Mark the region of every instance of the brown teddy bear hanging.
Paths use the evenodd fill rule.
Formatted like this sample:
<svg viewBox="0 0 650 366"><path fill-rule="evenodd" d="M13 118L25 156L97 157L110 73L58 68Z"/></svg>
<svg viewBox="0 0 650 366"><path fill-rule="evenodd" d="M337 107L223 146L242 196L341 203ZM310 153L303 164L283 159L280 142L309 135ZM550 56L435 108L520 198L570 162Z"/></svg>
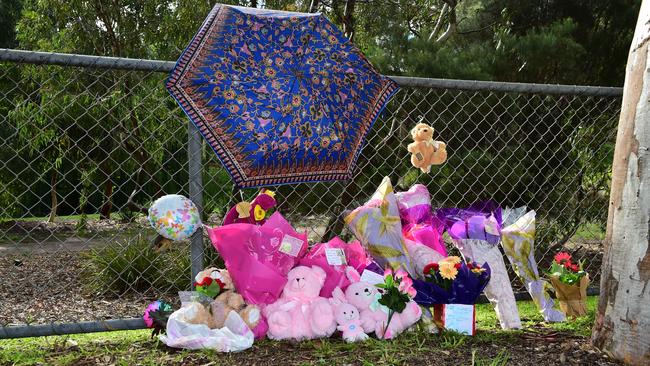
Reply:
<svg viewBox="0 0 650 366"><path fill-rule="evenodd" d="M439 165L445 162L447 158L446 145L443 141L433 141L433 135L434 129L430 126L424 123L419 123L410 131L414 142L409 144L407 148L412 155L411 158L411 162L414 167L418 168L424 173L429 173L431 165Z"/></svg>

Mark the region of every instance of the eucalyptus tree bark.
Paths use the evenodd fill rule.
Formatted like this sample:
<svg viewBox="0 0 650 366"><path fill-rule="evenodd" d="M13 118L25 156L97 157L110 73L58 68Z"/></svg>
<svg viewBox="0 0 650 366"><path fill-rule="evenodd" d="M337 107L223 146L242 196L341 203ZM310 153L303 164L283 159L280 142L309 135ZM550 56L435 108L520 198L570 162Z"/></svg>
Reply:
<svg viewBox="0 0 650 366"><path fill-rule="evenodd" d="M634 365L650 365L650 168L650 0L643 0L628 59L621 114L619 122L612 172L611 192L598 311L593 331L592 341L595 346L615 358Z"/></svg>

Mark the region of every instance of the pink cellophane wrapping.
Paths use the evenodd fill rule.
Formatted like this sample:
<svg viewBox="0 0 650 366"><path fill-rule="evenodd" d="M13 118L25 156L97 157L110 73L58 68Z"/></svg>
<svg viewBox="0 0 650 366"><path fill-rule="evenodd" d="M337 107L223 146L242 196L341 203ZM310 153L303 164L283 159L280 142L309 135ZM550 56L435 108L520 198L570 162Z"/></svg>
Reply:
<svg viewBox="0 0 650 366"><path fill-rule="evenodd" d="M444 229L444 225L434 217L429 224L409 224L403 227L403 232L404 238L426 246L436 251L444 257L447 257L447 252L442 235ZM415 258L412 255L411 258Z"/></svg>
<svg viewBox="0 0 650 366"><path fill-rule="evenodd" d="M447 255L447 251L442 238L442 234L444 230L444 222L432 215L431 200L427 187L421 184L414 184L408 191L395 193L399 210L400 217L402 224L402 231L404 238L426 246L437 251L445 258ZM416 260L412 255L411 259Z"/></svg>
<svg viewBox="0 0 650 366"><path fill-rule="evenodd" d="M431 198L426 186L419 184L414 184L408 191L395 193L399 210L401 220L404 225L409 224L413 224L428 223L432 217Z"/></svg>
<svg viewBox="0 0 650 366"><path fill-rule="evenodd" d="M265 224L260 226L249 224L233 224L208 229L208 234L214 246L223 258L238 293L242 295L246 303L260 305L272 303L278 299L287 280L287 273L298 264L299 259L307 252L307 233L298 234L278 211L269 218ZM285 238L300 244L288 253L280 250Z"/></svg>
<svg viewBox="0 0 650 366"><path fill-rule="evenodd" d="M323 286L320 292L320 297L330 298L333 290L338 286L344 291L350 283L345 273L346 265L332 265L328 263L326 256L326 249L340 248L344 250L347 265L355 268L358 272L362 272L365 267L370 263L369 257L359 241L355 240L349 244L337 237L335 237L328 242L315 244L309 251L307 255L300 260L300 265L307 266L317 265L325 271L327 277Z"/></svg>

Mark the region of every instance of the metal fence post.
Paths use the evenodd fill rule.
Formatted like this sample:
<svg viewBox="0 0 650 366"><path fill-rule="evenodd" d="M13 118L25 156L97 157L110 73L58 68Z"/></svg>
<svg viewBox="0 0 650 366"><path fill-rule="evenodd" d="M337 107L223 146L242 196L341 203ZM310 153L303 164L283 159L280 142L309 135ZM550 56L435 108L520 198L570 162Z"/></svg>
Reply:
<svg viewBox="0 0 650 366"><path fill-rule="evenodd" d="M189 197L197 207L201 216L203 208L203 186L202 175L201 146L202 142L199 130L193 123L188 123L188 134L189 190ZM203 234L201 226L193 235L191 239L191 264L192 280L203 268Z"/></svg>

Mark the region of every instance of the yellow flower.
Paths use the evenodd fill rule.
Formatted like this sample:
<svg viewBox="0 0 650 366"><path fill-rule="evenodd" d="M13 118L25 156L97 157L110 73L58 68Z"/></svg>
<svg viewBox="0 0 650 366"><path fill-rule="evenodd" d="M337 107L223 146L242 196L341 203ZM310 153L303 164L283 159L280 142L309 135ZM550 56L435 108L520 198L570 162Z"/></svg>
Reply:
<svg viewBox="0 0 650 366"><path fill-rule="evenodd" d="M452 264L453 265L461 263L461 258L457 256L449 256L442 260L442 262L448 262Z"/></svg>
<svg viewBox="0 0 650 366"><path fill-rule="evenodd" d="M439 269L441 277L445 279L453 280L457 277L458 271L453 263L447 261L443 261L439 263Z"/></svg>

